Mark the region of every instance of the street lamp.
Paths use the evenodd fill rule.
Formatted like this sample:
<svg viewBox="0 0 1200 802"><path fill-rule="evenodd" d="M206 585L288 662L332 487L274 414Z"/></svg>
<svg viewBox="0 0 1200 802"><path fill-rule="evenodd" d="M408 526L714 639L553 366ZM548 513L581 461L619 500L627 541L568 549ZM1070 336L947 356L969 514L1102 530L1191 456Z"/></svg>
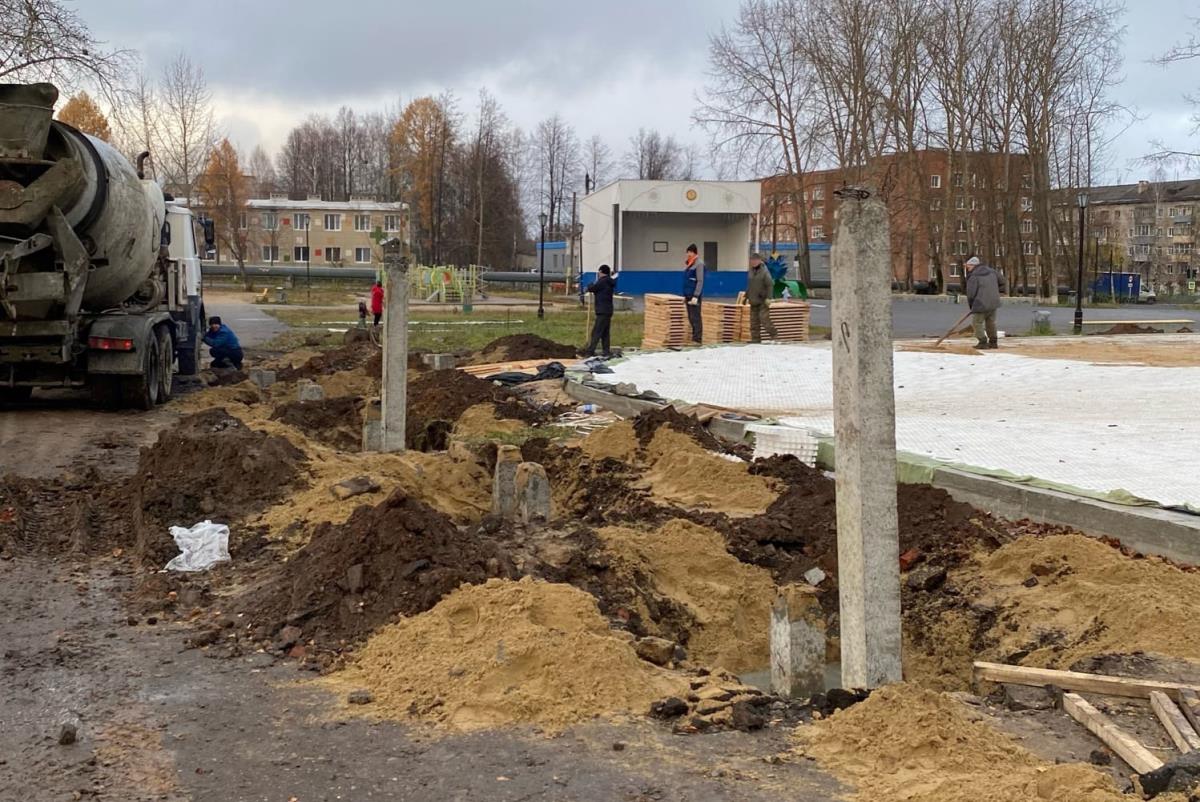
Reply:
<svg viewBox="0 0 1200 802"><path fill-rule="evenodd" d="M1079 211L1079 245L1076 307L1074 321L1074 333L1078 335L1082 334L1083 322L1083 311L1082 307L1085 237L1085 215L1088 204L1088 194L1085 190L1078 193L1077 200Z"/></svg>
<svg viewBox="0 0 1200 802"><path fill-rule="evenodd" d="M545 312L544 307L544 278L545 256L545 241L547 218L547 214L543 212L539 214L540 230L541 230L540 239L541 243L540 254L539 300L538 315L538 319L544 319Z"/></svg>

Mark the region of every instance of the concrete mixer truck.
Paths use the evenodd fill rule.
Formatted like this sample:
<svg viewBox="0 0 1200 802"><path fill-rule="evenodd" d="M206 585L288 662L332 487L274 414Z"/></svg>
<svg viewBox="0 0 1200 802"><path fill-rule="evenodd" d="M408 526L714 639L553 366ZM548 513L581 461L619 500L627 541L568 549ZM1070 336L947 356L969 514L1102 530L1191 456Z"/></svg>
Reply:
<svg viewBox="0 0 1200 802"><path fill-rule="evenodd" d="M145 179L141 169L148 154L139 156L136 168L111 145L51 118L58 89L45 83L28 85L0 84L0 403L27 399L34 388L88 388L100 403L148 409L170 398L176 364L181 375L198 372L204 315L195 227L190 209L167 198L156 183Z"/></svg>

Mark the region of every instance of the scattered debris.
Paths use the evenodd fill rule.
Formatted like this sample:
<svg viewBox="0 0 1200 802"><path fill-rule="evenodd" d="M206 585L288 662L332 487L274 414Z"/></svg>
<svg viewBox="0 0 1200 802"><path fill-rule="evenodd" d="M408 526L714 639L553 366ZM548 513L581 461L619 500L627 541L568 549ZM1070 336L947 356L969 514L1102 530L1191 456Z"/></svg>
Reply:
<svg viewBox="0 0 1200 802"><path fill-rule="evenodd" d="M337 483L331 490L334 496L339 499L344 500L361 495L378 492L381 488L380 484L370 477L360 476Z"/></svg>

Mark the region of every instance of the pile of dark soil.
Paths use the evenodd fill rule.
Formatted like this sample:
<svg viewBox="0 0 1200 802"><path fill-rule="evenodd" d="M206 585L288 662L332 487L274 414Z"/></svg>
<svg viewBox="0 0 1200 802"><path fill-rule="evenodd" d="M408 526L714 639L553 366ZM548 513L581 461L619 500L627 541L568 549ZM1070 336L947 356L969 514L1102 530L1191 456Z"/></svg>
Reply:
<svg viewBox="0 0 1200 802"><path fill-rule="evenodd" d="M497 405L497 416L525 421L531 424L541 422L545 416L514 397L507 390L458 370L451 369L427 372L411 378L408 388L408 406L406 422L406 439L409 448L422 451L436 451L447 449L449 435L454 423L466 409L479 403L492 402Z"/></svg>
<svg viewBox="0 0 1200 802"><path fill-rule="evenodd" d="M368 341L358 341L325 351L311 358L300 367L280 369L277 373L277 380L283 382L292 382L302 378L313 378L338 372L361 369L371 363L378 366L373 375L367 367L368 375L381 376L382 357L380 349L374 346Z"/></svg>
<svg viewBox="0 0 1200 802"><path fill-rule="evenodd" d="M398 489L376 507L359 507L343 525L323 524L316 529L309 542L280 567L280 574L270 586L245 599L246 613L271 635L288 625L302 629L304 641L315 639L320 647L336 648L339 643L356 641L399 614L411 615L430 609L445 595L463 583L481 583L492 577L517 577L511 562L494 540L458 530L446 516Z"/></svg>
<svg viewBox="0 0 1200 802"><path fill-rule="evenodd" d="M1106 330L1097 332L1090 332L1090 336L1116 335L1139 334L1163 334L1164 330L1146 326L1142 326L1132 322L1130 323L1118 323Z"/></svg>
<svg viewBox="0 0 1200 802"><path fill-rule="evenodd" d="M486 364L500 362L545 359L568 359L576 357L576 347L555 342L534 334L514 334L499 338L487 344L475 354L471 361L475 364Z"/></svg>
<svg viewBox="0 0 1200 802"><path fill-rule="evenodd" d="M134 521L139 555L150 564L162 565L177 552L168 528L173 525L190 526L205 519L230 524L268 508L298 482L308 459L286 439L252 430L222 409L214 408L183 418L176 427L162 431L154 445L141 451L137 475L133 479Z"/></svg>
<svg viewBox="0 0 1200 802"><path fill-rule="evenodd" d="M733 449L710 433L697 418L679 412L672 405L641 413L632 421L640 444L643 449L647 447L660 427L666 426L689 436L705 449L721 453L732 453Z"/></svg>
<svg viewBox="0 0 1200 802"><path fill-rule="evenodd" d="M296 401L284 403L275 407L270 418L299 429L311 438L343 451L360 451L362 444L362 412L366 401L354 396L343 396L317 401Z"/></svg>

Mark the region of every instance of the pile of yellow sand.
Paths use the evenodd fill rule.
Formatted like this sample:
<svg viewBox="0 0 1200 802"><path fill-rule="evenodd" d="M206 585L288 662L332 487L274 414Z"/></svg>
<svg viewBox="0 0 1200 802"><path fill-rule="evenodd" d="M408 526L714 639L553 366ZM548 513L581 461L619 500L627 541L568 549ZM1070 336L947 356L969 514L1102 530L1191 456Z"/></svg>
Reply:
<svg viewBox="0 0 1200 802"><path fill-rule="evenodd" d="M776 588L768 571L742 563L726 551L724 539L717 532L683 520L674 520L652 532L613 527L602 529L597 533L619 569L640 569L640 573L650 576L658 593L689 609L698 625L690 634L687 646L691 661L736 671L763 669L769 662L768 624ZM642 617L649 622L648 611L642 610Z"/></svg>
<svg viewBox="0 0 1200 802"><path fill-rule="evenodd" d="M216 407L251 406L262 402L262 397L256 385L250 382L242 382L237 384L211 387L182 395L173 401L171 408L179 412L190 413Z"/></svg>
<svg viewBox="0 0 1200 802"><path fill-rule="evenodd" d="M1130 559L1102 542L1079 535L1021 538L1001 548L982 560L980 590L985 598L1005 608L996 628L1001 637L1001 652L1027 648L1041 630L1063 632L1067 648L1059 654L1048 648L1033 651L1023 662L1029 665L1066 667L1080 659L1108 652L1152 652L1179 658L1200 660L1200 575L1184 572L1156 558ZM1038 584L1030 589L1022 585L1031 575L1038 575ZM1018 626L1015 632L1007 628L1012 621Z"/></svg>
<svg viewBox="0 0 1200 802"><path fill-rule="evenodd" d="M460 587L429 611L381 629L368 641L353 664L327 680L341 690L368 688L376 698L370 712L403 718L415 716L464 731L523 722L556 729L599 715L627 712L644 713L653 700L687 692L686 680L638 659L628 641L612 633L591 595L571 586L524 579L518 582L490 579L485 585Z"/></svg>
<svg viewBox="0 0 1200 802"><path fill-rule="evenodd" d="M946 696L903 683L878 690L867 701L834 715L831 719L797 730L801 751L857 790L860 802L1016 802L1043 800L1050 802L1122 802L1126 800L1107 775L1086 764L1054 765L1039 759L971 714L962 704Z"/></svg>
<svg viewBox="0 0 1200 802"><path fill-rule="evenodd" d="M453 429L453 435L458 438L481 438L500 433L510 433L518 431L526 427L525 423L514 419L498 418L496 404L489 402L484 402L468 408L461 414Z"/></svg>
<svg viewBox="0 0 1200 802"><path fill-rule="evenodd" d="M630 463L636 462L639 444L632 421L622 420L590 434L582 441L581 450L593 460L611 458Z"/></svg>
<svg viewBox="0 0 1200 802"><path fill-rule="evenodd" d="M780 487L774 479L749 474L747 463L726 459L705 449L687 435L665 426L657 430L646 451L647 469L644 476L652 495L660 501L689 509L702 509L720 511L732 517L748 517L761 514L779 497Z"/></svg>

